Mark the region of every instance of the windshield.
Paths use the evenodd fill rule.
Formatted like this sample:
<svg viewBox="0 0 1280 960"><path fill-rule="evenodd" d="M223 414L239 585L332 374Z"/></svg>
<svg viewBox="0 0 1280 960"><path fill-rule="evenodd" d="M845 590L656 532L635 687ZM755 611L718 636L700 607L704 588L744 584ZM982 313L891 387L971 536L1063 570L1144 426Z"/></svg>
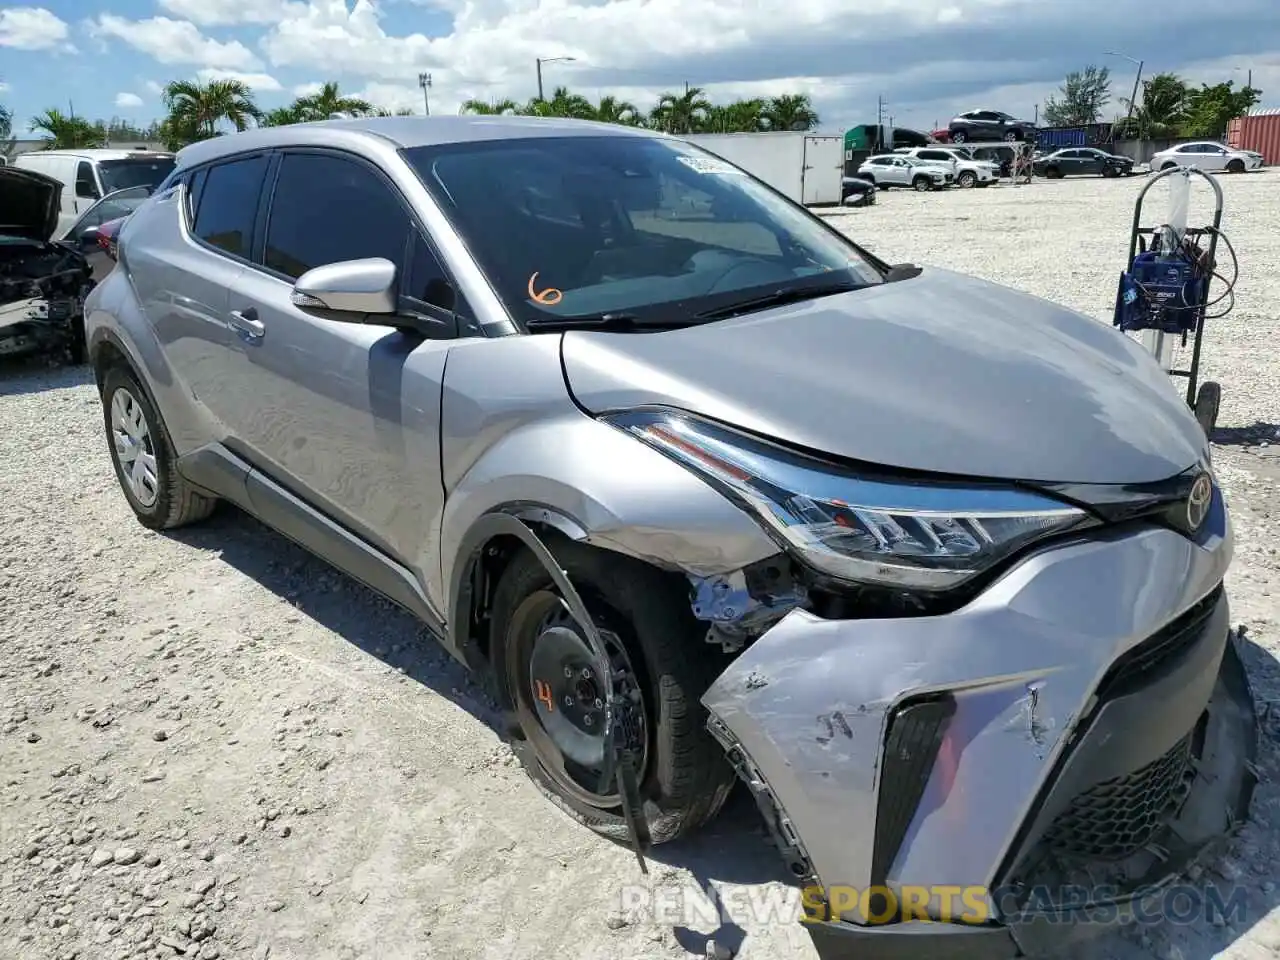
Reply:
<svg viewBox="0 0 1280 960"><path fill-rule="evenodd" d="M140 186L146 186L153 190L174 170L176 160L172 155L164 157L145 157L100 161L99 170L105 192L109 194L119 190Z"/></svg>
<svg viewBox="0 0 1280 960"><path fill-rule="evenodd" d="M882 282L881 267L835 231L727 163L683 141L628 135L509 139L408 148L403 154L447 214L517 322L621 313L645 319L679 320L753 296L837 284L860 286Z"/></svg>

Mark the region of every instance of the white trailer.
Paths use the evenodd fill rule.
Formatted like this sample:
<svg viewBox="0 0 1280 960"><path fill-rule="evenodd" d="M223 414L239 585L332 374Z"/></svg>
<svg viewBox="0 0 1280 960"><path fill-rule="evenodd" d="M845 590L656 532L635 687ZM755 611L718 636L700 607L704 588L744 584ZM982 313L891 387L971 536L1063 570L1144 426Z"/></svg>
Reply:
<svg viewBox="0 0 1280 960"><path fill-rule="evenodd" d="M844 158L842 137L790 131L784 132L711 134L685 135L684 139L743 169L795 201L807 205L839 204L841 200Z"/></svg>

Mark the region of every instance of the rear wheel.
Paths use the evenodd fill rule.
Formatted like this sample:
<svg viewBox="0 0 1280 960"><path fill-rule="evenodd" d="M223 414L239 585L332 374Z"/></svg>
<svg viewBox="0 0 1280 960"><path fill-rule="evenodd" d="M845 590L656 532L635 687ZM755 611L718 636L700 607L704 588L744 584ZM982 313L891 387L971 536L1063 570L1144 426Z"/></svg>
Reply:
<svg viewBox="0 0 1280 960"><path fill-rule="evenodd" d="M556 558L582 598L607 649L621 691L630 695L638 706L635 749L640 759L637 774L642 812L654 843L667 842L701 827L720 810L735 780L734 771L705 727L706 713L699 699L716 674L716 661L690 608L683 582L636 560L565 541L555 543ZM602 731L605 681L598 676L586 635L560 599L549 574L533 554L522 550L505 569L493 597L491 659L504 705L513 711L523 742L520 752L527 775L550 799L577 821L612 840L626 841L629 837L616 789L599 783L606 747Z"/></svg>
<svg viewBox="0 0 1280 960"><path fill-rule="evenodd" d="M1102 176L1105 178L1114 178L1119 176L1119 172L1117 168L1107 165L1102 170Z"/></svg>
<svg viewBox="0 0 1280 960"><path fill-rule="evenodd" d="M951 136L951 142L958 144L962 144L968 141L967 134L963 131L955 131Z"/></svg>
<svg viewBox="0 0 1280 960"><path fill-rule="evenodd" d="M1062 171L1056 167L1050 167L1045 170L1045 177L1049 179L1059 179L1063 177Z"/></svg>
<svg viewBox="0 0 1280 960"><path fill-rule="evenodd" d="M1003 139L1007 142L1014 142L1018 141L1022 138L1021 131L1011 130L1005 133Z"/></svg>
<svg viewBox="0 0 1280 960"><path fill-rule="evenodd" d="M116 475L128 504L144 527L155 530L171 529L204 519L212 513L218 501L197 491L176 470L174 449L163 421L133 374L119 365L108 369L103 379L102 397L106 435Z"/></svg>
<svg viewBox="0 0 1280 960"><path fill-rule="evenodd" d="M1226 169L1229 173L1241 173L1245 172L1245 166L1244 162L1237 158L1238 159L1233 159L1227 164Z"/></svg>

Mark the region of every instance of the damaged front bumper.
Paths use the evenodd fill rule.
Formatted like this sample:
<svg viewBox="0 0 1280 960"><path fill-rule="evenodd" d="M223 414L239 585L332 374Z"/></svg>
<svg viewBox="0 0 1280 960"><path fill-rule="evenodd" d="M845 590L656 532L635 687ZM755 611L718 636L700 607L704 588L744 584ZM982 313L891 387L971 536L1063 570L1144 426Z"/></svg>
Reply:
<svg viewBox="0 0 1280 960"><path fill-rule="evenodd" d="M1146 527L1041 550L1008 572L965 608L945 616L876 620L825 620L795 609L746 649L704 695L712 729L761 803L791 870L806 885L813 940L823 957L1011 957L1060 949L1066 937L1088 935L1134 915L1159 916L1151 898L1196 860L1213 855L1247 815L1255 779L1256 724L1252 695L1231 638L1223 580L1232 551L1229 521L1219 493L1196 542L1165 528Z"/></svg>

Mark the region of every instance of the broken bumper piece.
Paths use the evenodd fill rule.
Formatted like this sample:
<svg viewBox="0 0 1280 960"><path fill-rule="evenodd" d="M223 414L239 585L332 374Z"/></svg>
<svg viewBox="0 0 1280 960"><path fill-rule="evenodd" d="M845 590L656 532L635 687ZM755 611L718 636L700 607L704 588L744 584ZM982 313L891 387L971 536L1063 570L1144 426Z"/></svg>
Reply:
<svg viewBox="0 0 1280 960"><path fill-rule="evenodd" d="M713 731L756 795L792 871L806 887L805 906L813 939L822 957L1008 957L1045 952L1132 918L1158 921L1169 886L1196 860L1213 856L1249 813L1257 736L1253 699L1228 628L1228 605L1221 584L1231 556L1231 530L1219 496L1197 542L1157 527L1042 550L1012 569L963 610L940 617L830 622L796 609L744 651L704 695Z"/></svg>

